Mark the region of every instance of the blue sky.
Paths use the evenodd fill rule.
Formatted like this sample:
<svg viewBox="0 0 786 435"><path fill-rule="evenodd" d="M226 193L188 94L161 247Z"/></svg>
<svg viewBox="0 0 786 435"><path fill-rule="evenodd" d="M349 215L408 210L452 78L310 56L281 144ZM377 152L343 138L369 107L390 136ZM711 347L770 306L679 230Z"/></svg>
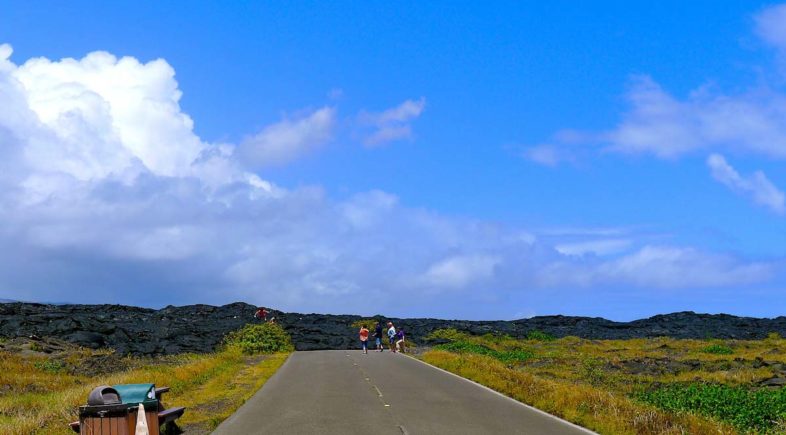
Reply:
<svg viewBox="0 0 786 435"><path fill-rule="evenodd" d="M477 318L509 318L545 314L575 314L627 319L684 309L764 316L783 315L785 223L786 95L786 6L759 2L630 4L615 2L480 5L474 2L353 3L336 6L324 2L206 3L54 3L5 2L0 41L0 146L4 161L0 286L3 296L19 299L142 304L252 302L289 310Z"/></svg>

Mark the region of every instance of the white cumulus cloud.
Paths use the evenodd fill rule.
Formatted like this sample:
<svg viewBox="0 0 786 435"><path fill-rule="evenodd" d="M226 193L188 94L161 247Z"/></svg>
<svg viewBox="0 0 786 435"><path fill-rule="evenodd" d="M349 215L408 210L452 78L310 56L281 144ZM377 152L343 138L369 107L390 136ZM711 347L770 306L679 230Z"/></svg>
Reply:
<svg viewBox="0 0 786 435"><path fill-rule="evenodd" d="M422 284L427 287L448 288L463 288L470 284L480 281L486 281L493 277L495 266L501 262L499 257L484 255L454 256L441 260L430 266L422 277Z"/></svg>
<svg viewBox="0 0 786 435"><path fill-rule="evenodd" d="M722 155L716 154L711 154L707 160L707 164L714 179L723 184L733 191L750 198L754 203L768 208L777 213L782 214L786 211L786 198L783 192L778 189L766 176L763 172L757 171L748 177L744 177L737 172L726 160Z"/></svg>
<svg viewBox="0 0 786 435"><path fill-rule="evenodd" d="M406 100L399 105L381 112L363 112L359 117L360 124L370 127L371 131L366 134L363 140L364 144L369 147L376 147L394 141L405 139L410 139L412 135L411 121L419 117L425 108L426 104L426 99L422 97L418 100Z"/></svg>
<svg viewBox="0 0 786 435"><path fill-rule="evenodd" d="M666 91L650 77L643 76L636 79L627 96L632 108L617 127L603 136L613 150L625 152L650 153L663 158L673 158L701 150L730 151L757 155L779 159L786 157L786 94L778 90L778 85L759 84L745 91L736 93L724 93L710 86L699 87L684 98L679 98ZM778 50L782 58L786 51L786 3L766 8L754 16L756 34L762 41Z"/></svg>
<svg viewBox="0 0 786 435"><path fill-rule="evenodd" d="M583 255L587 254L604 255L614 254L623 252L631 246L632 241L627 239L599 239L577 242L572 242L562 243L555 245L555 249L559 252L566 255Z"/></svg>
<svg viewBox="0 0 786 435"><path fill-rule="evenodd" d="M728 93L712 85L699 85L686 95L680 96L670 92L649 75L641 75L633 78L629 89L625 95L630 107L623 115L621 121L613 128L599 133L557 134L550 145L529 148L524 156L545 165L554 166L568 156L572 145L579 143L604 144L604 150L630 154L648 154L664 159L674 159L691 155L723 152L750 155L781 160L786 157L786 96L779 80L771 82L764 79L747 88ZM786 58L786 3L765 8L754 16L755 34L766 44L776 49L783 62Z"/></svg>
<svg viewBox="0 0 786 435"><path fill-rule="evenodd" d="M723 150L760 155L779 159L786 158L786 124L781 120L786 119L786 95L767 89L756 89L743 94L727 95L716 92L709 88L699 88L682 100L671 95L649 77L638 77L628 95L632 107L618 126L604 135L612 150L629 153L648 153L663 158L674 158L691 153L709 150Z"/></svg>
<svg viewBox="0 0 786 435"><path fill-rule="evenodd" d="M755 29L757 34L767 43L779 49L786 50L786 4L780 4L766 8L754 17L756 26Z"/></svg>
<svg viewBox="0 0 786 435"><path fill-rule="evenodd" d="M240 153L246 163L254 167L260 167L288 163L319 148L331 139L335 125L336 111L331 107L324 107L305 116L294 119L285 119L264 129L260 132L244 140L240 146Z"/></svg>
<svg viewBox="0 0 786 435"><path fill-rule="evenodd" d="M527 148L522 152L522 157L544 166L555 167L562 163L571 162L575 162L576 158L572 152L563 146L557 146L549 144L543 144Z"/></svg>
<svg viewBox="0 0 786 435"><path fill-rule="evenodd" d="M701 251L693 248L668 246L648 246L615 258L591 261L583 264L560 261L553 262L541 270L539 278L544 285L555 286L570 284L580 286L594 286L606 284L625 285L642 288L677 289L695 289L722 286L732 283L742 285L763 282L769 279L775 272L774 265L764 262L743 263L733 256Z"/></svg>
<svg viewBox="0 0 786 435"><path fill-rule="evenodd" d="M240 145L206 142L193 133L193 120L179 108L180 94L172 66L162 59L146 62L101 52L91 53L81 59L32 59L18 66L11 59L11 46L0 44L0 292L3 297L27 300L128 303L151 306L172 303L223 303L238 300L303 311L478 316L478 300L499 312L528 310L527 301L547 290L557 297L575 296L573 286L633 285L644 288L675 287L730 287L767 280L771 265L684 248L653 247L643 251L626 251L623 243L598 244L598 238L622 238L606 231L592 233L584 246L576 233L560 249L568 254L603 251L614 258L566 255L557 249L559 235L548 235L554 242L543 241L533 232L492 222L452 217L404 205L396 195L376 190L356 193L342 200L330 199L318 185L287 190L243 168L284 162L314 150L330 138L335 119L335 109L327 107L269 126ZM404 125L422 113L425 100L409 102L373 116L378 129ZM444 297L461 290L462 298ZM609 303L625 303L615 296Z"/></svg>
<svg viewBox="0 0 786 435"><path fill-rule="evenodd" d="M207 146L192 131L193 121L181 112L178 102L181 96L174 78L174 70L164 61L160 59L143 64L131 57L118 58L106 52L94 52L79 60L65 59L55 62L42 58L32 59L11 70L9 79L25 95L28 109L53 137L39 137L28 145L26 152L30 157L29 161L44 170L60 170L80 179L102 178L110 174L119 175L132 169L138 162L155 174L170 176L181 176L193 174L192 164Z"/></svg>

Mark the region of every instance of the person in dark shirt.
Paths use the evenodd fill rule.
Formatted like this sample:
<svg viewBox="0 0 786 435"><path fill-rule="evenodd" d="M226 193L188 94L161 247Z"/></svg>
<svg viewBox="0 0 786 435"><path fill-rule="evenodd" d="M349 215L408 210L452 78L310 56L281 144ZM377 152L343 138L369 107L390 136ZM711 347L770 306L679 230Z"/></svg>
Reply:
<svg viewBox="0 0 786 435"><path fill-rule="evenodd" d="M383 328L380 322L377 322L375 327L374 338L375 336L376 350L382 353L383 349L382 342L383 332Z"/></svg>

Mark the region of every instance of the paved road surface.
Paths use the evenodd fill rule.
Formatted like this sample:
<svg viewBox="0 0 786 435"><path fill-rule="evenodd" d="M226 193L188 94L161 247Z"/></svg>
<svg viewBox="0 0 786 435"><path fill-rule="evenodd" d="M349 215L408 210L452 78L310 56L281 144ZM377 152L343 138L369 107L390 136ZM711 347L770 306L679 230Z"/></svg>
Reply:
<svg viewBox="0 0 786 435"><path fill-rule="evenodd" d="M295 352L259 392L217 428L213 435L292 434L385 434L397 435L444 434L505 434L562 435L591 433L455 376L403 355L388 352L363 354L359 351L314 351L310 352Z"/></svg>

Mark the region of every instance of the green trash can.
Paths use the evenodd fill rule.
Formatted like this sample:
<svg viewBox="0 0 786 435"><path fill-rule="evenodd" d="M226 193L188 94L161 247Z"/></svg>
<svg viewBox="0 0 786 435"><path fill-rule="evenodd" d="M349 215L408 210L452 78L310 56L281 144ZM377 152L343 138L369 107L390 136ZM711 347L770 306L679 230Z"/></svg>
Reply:
<svg viewBox="0 0 786 435"><path fill-rule="evenodd" d="M79 408L79 432L84 435L131 435L135 432L140 405L142 405L150 435L159 435L158 414L159 403L155 395L155 384L125 384L127 385L103 386L95 388L88 397L88 405Z"/></svg>

